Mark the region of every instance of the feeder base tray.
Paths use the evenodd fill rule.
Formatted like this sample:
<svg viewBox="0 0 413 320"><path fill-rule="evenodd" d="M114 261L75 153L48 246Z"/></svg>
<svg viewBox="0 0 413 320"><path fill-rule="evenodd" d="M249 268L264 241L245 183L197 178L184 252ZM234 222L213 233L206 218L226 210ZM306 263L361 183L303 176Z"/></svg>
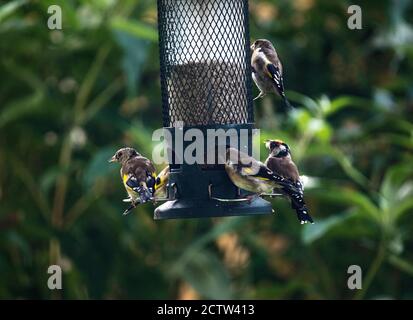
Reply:
<svg viewBox="0 0 413 320"><path fill-rule="evenodd" d="M222 217L229 216L244 216L259 215L272 214L272 208L269 202L258 197L256 197L250 202L234 202L226 204L216 200L180 199L166 202L155 209L154 216L155 220L171 219L192 218Z"/></svg>

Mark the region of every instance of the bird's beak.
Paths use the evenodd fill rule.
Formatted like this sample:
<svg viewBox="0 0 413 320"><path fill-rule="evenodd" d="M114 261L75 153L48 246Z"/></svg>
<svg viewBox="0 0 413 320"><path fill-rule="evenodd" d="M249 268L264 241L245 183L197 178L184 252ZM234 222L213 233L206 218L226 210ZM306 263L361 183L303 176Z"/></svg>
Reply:
<svg viewBox="0 0 413 320"><path fill-rule="evenodd" d="M108 160L109 163L116 162L117 161L115 156L116 155L112 156L112 158Z"/></svg>

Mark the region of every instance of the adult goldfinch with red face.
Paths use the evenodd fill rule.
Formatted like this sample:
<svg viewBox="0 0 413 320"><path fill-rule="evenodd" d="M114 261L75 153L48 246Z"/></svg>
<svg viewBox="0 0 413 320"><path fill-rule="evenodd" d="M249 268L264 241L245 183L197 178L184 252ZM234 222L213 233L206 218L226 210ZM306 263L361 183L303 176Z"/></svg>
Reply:
<svg viewBox="0 0 413 320"><path fill-rule="evenodd" d="M260 92L258 96L254 100L262 97L268 93L276 93L281 97L288 108L292 107L286 97L284 89L283 68L277 53L271 42L265 39L257 39L251 46L252 53L251 57L252 77Z"/></svg>
<svg viewBox="0 0 413 320"><path fill-rule="evenodd" d="M265 162L265 165L276 174L290 181L298 192L294 192L294 194L287 194L291 200L292 208L296 210L297 217L301 223L313 223L313 219L308 213L307 207L304 201L303 186L300 180L299 172L297 167L291 157L290 147L284 142L280 140L267 140L265 144L270 153Z"/></svg>

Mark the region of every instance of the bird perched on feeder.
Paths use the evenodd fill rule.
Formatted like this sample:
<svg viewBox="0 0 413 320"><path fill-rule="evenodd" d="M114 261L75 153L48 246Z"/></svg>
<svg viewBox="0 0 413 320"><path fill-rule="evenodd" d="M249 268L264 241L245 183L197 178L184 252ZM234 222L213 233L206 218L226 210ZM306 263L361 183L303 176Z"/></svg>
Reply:
<svg viewBox="0 0 413 320"><path fill-rule="evenodd" d="M298 218L302 223L313 222L313 220L309 214L303 196L303 185L301 181L298 169L292 159L289 146L284 142L280 140L266 140L265 144L270 153L265 162L265 165L274 173L290 181L299 192L298 194L292 197L288 194L292 201L292 207L296 210Z"/></svg>
<svg viewBox="0 0 413 320"><path fill-rule="evenodd" d="M126 202L131 202L131 206L124 211L123 215L128 214L139 203L145 203L153 199L153 196L156 179L155 167L151 161L140 154L134 149L126 147L118 150L108 162L119 162L121 166L120 174L125 188L128 194L129 198L124 200Z"/></svg>
<svg viewBox="0 0 413 320"><path fill-rule="evenodd" d="M257 39L251 46L252 53L251 57L252 77L260 92L258 96L254 100L262 97L268 93L276 93L282 98L287 108L293 108L285 96L283 77L283 68L277 53L271 42L265 39Z"/></svg>
<svg viewBox="0 0 413 320"><path fill-rule="evenodd" d="M291 181L279 175L268 168L265 164L234 148L228 148L226 154L225 168L228 175L231 180L237 187L260 195L264 193L273 193L274 190L279 190L291 199L292 205L296 211L299 221L303 224L307 222L313 222L312 218L308 215L308 211L304 202L302 190Z"/></svg>
<svg viewBox="0 0 413 320"><path fill-rule="evenodd" d="M261 162L256 160L247 154L234 148L227 148L226 153L225 169L230 179L237 187L255 193L259 195L263 193L272 193L272 190L277 187L287 187L288 181L280 176L276 175Z"/></svg>
<svg viewBox="0 0 413 320"><path fill-rule="evenodd" d="M159 199L164 199L168 196L167 191L167 185L169 181L169 178L170 170L169 166L167 166L157 175L154 190L154 199L155 201Z"/></svg>

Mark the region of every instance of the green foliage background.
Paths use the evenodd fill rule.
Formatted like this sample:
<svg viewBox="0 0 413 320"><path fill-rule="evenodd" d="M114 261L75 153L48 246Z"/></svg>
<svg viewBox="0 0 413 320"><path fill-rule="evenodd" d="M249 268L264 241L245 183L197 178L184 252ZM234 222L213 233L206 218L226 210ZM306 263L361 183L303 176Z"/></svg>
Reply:
<svg viewBox="0 0 413 320"><path fill-rule="evenodd" d="M148 156L152 152L151 132L162 125L155 1L143 0L39 1L15 0L0 3L0 298L62 298L67 299L100 298L247 298L288 299L413 298L413 113L413 4L407 0L356 1L363 9L363 30L348 30L347 23L349 1L313 0L250 1L251 38L268 38L274 42L284 63L287 94L298 109L287 116L282 113L280 101L272 95L255 103L256 126L262 129L261 138L278 137L288 142L302 173L307 176L306 199L317 224L301 226L285 200L273 200L276 215L254 218L234 218L153 222L153 205L146 204L127 217L122 217L124 192L116 168L108 165L107 160L119 146L132 145ZM63 290L51 292L47 287L47 267L55 262L63 267ZM363 268L363 290L355 292L347 288L347 267L354 264ZM47 27L48 5L59 4L63 11L63 31L50 31Z"/></svg>

